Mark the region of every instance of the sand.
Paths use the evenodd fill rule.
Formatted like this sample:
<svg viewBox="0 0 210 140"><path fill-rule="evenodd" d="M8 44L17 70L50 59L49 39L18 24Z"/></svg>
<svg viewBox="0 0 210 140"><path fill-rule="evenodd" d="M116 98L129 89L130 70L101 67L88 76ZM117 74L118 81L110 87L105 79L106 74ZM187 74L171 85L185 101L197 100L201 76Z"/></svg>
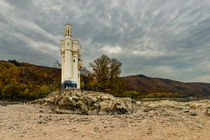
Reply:
<svg viewBox="0 0 210 140"><path fill-rule="evenodd" d="M86 140L158 140L210 140L210 117L205 114L205 106L201 106L186 105L186 103L176 105L181 108L173 107L156 107L154 102L150 103L146 103L138 113L127 115L85 115L63 114L54 114L46 107L38 105L22 104L17 104L4 106L0 106L0 140L78 140L82 139ZM170 100L166 102L170 104ZM153 109L151 109L151 105L153 105ZM206 104L204 102L200 105Z"/></svg>

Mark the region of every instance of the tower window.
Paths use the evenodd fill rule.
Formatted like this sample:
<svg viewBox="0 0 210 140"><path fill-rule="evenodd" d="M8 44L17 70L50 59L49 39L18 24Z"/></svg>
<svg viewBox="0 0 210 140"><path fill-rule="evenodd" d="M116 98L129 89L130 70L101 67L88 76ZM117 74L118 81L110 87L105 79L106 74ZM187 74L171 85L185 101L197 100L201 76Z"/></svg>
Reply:
<svg viewBox="0 0 210 140"><path fill-rule="evenodd" d="M66 44L69 45L69 43Z"/></svg>
<svg viewBox="0 0 210 140"><path fill-rule="evenodd" d="M69 34L69 29L68 31L68 36Z"/></svg>

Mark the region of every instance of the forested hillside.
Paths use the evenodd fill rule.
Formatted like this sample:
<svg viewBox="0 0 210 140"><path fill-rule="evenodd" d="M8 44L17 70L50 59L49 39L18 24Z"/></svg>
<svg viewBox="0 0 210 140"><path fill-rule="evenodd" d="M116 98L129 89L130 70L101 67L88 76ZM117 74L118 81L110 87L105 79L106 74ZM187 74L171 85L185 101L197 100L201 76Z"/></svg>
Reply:
<svg viewBox="0 0 210 140"><path fill-rule="evenodd" d="M147 96L147 97L158 96L158 94L161 96L180 96L178 95L185 96L195 96L199 97L204 96L210 96L210 83L186 83L172 80L168 79L159 78L149 77L140 74L140 75L121 77L126 81L127 89L127 90L131 91L135 91L139 94Z"/></svg>
<svg viewBox="0 0 210 140"><path fill-rule="evenodd" d="M26 63L21 62L17 62L14 60L10 60L8 61L0 61L0 94L2 98L23 99L31 99L43 97L45 96L52 91L59 90L60 88L60 78L61 72L60 74L60 69L42 66L38 66Z"/></svg>

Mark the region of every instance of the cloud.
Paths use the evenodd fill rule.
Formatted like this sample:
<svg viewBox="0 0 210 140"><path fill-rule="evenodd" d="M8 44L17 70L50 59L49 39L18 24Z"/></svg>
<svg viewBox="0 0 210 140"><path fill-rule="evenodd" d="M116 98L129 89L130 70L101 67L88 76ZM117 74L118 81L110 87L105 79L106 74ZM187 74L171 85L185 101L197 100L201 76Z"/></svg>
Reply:
<svg viewBox="0 0 210 140"><path fill-rule="evenodd" d="M20 0L16 1L12 0L0 0L0 59L15 59L41 65L52 65L56 60L60 60L60 42L64 37L64 25L69 23L73 25L73 39L81 40L83 63L86 66L96 58L103 54L119 59L123 64L122 71L122 75L135 74L141 73L153 76L164 77L184 81L197 81L210 82L210 71L209 67L210 61L210 4L210 0L190 0L186 1L180 0L129 0L131 1L123 0L89 0L79 0L75 1L71 0L62 0L58 1L54 0Z"/></svg>
<svg viewBox="0 0 210 140"><path fill-rule="evenodd" d="M106 46L101 49L104 53L113 54L117 54L115 55L122 53L122 48L119 46L112 47L110 46Z"/></svg>

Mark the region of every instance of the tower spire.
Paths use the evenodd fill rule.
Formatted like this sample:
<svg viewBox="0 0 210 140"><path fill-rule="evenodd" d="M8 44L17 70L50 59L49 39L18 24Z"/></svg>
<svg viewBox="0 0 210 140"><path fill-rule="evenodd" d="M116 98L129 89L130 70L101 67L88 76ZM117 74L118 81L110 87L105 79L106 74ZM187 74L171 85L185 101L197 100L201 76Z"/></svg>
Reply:
<svg viewBox="0 0 210 140"><path fill-rule="evenodd" d="M65 36L69 36L72 37L72 25L68 24L66 24L65 27Z"/></svg>

